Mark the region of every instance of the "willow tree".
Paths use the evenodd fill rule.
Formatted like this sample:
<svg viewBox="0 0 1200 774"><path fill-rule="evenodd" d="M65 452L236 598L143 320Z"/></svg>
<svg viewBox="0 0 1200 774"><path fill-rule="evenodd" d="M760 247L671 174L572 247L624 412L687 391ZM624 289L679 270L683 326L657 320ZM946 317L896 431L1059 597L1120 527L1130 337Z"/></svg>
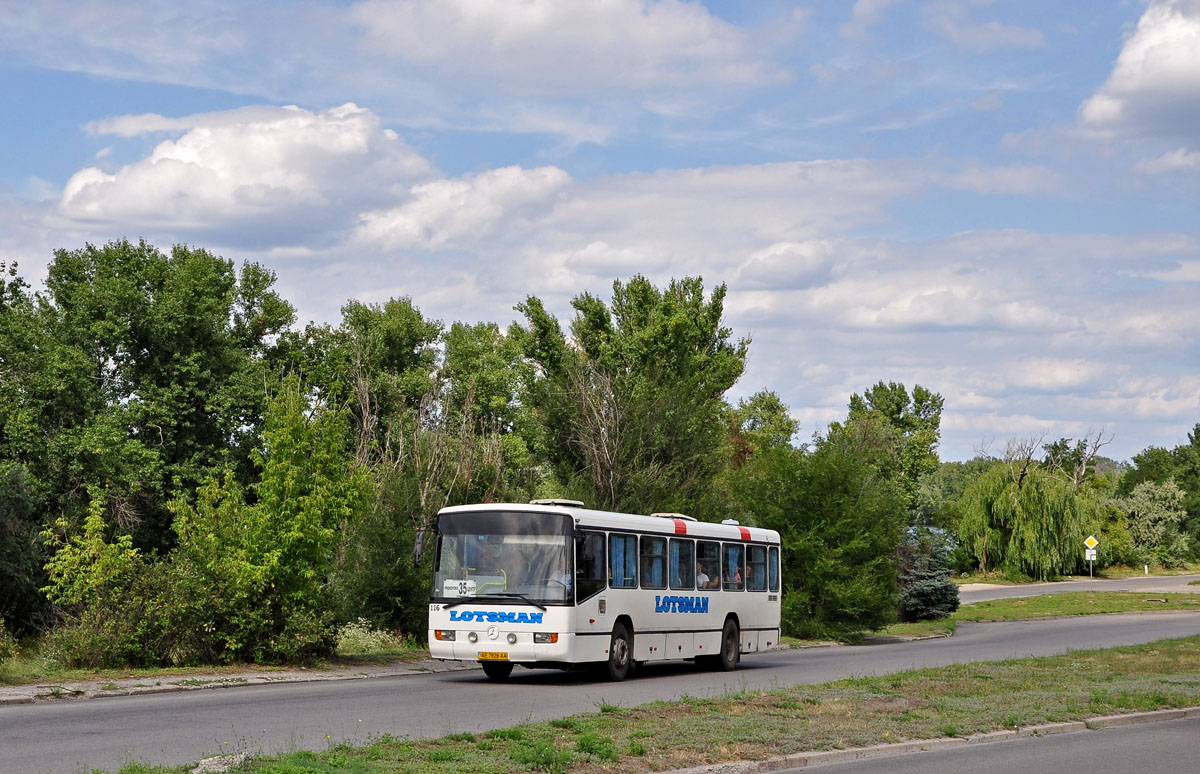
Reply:
<svg viewBox="0 0 1200 774"><path fill-rule="evenodd" d="M1009 574L1020 574L1044 580L1076 569L1087 527L1094 519L1095 501L1026 455L1010 458L975 481L963 494L959 504L960 515L959 536L978 562L981 570L999 569Z"/></svg>

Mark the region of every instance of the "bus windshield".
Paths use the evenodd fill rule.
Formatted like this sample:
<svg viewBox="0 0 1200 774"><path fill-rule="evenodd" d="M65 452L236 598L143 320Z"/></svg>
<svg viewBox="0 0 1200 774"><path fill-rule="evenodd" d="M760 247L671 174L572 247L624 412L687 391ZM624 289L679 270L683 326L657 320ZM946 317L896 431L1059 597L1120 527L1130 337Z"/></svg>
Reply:
<svg viewBox="0 0 1200 774"><path fill-rule="evenodd" d="M494 598L540 604L560 604L573 602L572 521L563 514L496 511L444 514L440 517L438 547L432 592L433 598L442 600Z"/></svg>

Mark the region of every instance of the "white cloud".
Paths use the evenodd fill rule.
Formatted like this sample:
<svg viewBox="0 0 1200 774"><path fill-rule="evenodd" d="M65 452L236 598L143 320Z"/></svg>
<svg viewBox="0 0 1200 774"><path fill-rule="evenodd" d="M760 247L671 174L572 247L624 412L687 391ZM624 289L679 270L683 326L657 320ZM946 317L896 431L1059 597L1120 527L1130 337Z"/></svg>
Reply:
<svg viewBox="0 0 1200 774"><path fill-rule="evenodd" d="M923 13L926 26L932 31L964 50L981 53L1008 48L1041 48L1045 46L1045 40L1040 30L992 22L980 23L971 18L963 0L938 0L924 7Z"/></svg>
<svg viewBox="0 0 1200 774"><path fill-rule="evenodd" d="M738 282L740 287L778 289L807 287L824 284L833 277L836 261L836 248L827 240L813 240L805 242L779 242L754 252L737 270Z"/></svg>
<svg viewBox="0 0 1200 774"><path fill-rule="evenodd" d="M1200 151L1189 151L1183 147L1176 150L1151 159L1146 159L1134 165L1134 171L1146 175L1158 175L1185 172L1200 171Z"/></svg>
<svg viewBox="0 0 1200 774"><path fill-rule="evenodd" d="M984 194L1017 194L1042 196L1062 191L1065 183L1060 172L1044 165L1023 164L1003 166L992 166L975 163L940 177L940 182L949 188Z"/></svg>
<svg viewBox="0 0 1200 774"><path fill-rule="evenodd" d="M1033 357L1008 364L1006 370L1009 375L1009 383L1015 387L1044 392L1064 392L1089 385L1112 372L1114 364L1079 358L1067 358Z"/></svg>
<svg viewBox="0 0 1200 774"><path fill-rule="evenodd" d="M511 236L516 221L544 217L558 193L571 180L564 171L553 166L527 170L514 166L493 170L464 180L439 180L415 186L411 192L411 200L395 208L370 212L363 215L358 231L358 239L381 244L392 249L436 249L445 247L459 248L488 239L502 223Z"/></svg>
<svg viewBox="0 0 1200 774"><path fill-rule="evenodd" d="M1082 125L1093 128L1150 135L1196 142L1200 137L1200 0L1156 0L1146 10L1133 33L1125 43L1110 76L1101 88L1081 105L1079 115Z"/></svg>
<svg viewBox="0 0 1200 774"><path fill-rule="evenodd" d="M870 37L869 29L878 24L884 19L887 9L903 0L855 0L850 20L838 28L839 33L844 37L852 39L866 39Z"/></svg>
<svg viewBox="0 0 1200 774"><path fill-rule="evenodd" d="M148 157L109 173L93 166L76 172L65 185L59 211L70 220L144 228L227 235L229 230L248 229L269 243L287 242L289 230L301 239L311 239L315 229L346 229L364 204L394 196L398 186L430 175L430 165L389 130L383 129L374 113L351 103L317 113L294 107L257 107L171 119L151 115L117 117L89 125L90 132L128 136L152 132L183 131L182 136L159 143Z"/></svg>
<svg viewBox="0 0 1200 774"><path fill-rule="evenodd" d="M709 13L702 5L674 0L586 0L569 4L553 0L366 0L353 7L353 18L363 26L375 51L435 70L441 76L493 84L502 92L519 95L555 95L719 85L758 84L778 76L758 58L744 32Z"/></svg>

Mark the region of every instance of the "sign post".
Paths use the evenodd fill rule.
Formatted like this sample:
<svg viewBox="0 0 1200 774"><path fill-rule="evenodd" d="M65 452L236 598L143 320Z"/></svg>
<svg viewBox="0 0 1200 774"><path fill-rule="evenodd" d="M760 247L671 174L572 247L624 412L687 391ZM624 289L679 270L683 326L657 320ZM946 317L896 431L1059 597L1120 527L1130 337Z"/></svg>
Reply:
<svg viewBox="0 0 1200 774"><path fill-rule="evenodd" d="M1097 557L1097 552L1096 548L1100 542L1093 535L1089 535L1084 542L1086 547L1085 554L1085 558L1089 563L1089 578L1094 577L1093 568L1093 564Z"/></svg>

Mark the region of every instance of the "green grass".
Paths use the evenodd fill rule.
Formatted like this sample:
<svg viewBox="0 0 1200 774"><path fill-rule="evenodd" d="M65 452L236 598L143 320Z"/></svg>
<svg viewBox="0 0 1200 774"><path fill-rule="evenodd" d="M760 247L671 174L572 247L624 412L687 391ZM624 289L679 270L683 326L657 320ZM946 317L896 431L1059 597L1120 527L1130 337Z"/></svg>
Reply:
<svg viewBox="0 0 1200 774"><path fill-rule="evenodd" d="M430 740L401 740L386 736L358 749L343 744L324 752L300 752L252 759L236 770L240 774L353 774L538 771L553 772L646 772L736 760L759 760L795 752L847 748L949 735L960 736L1008 728L1153 709L1200 705L1200 640L1199 636L1129 647L1073 652L1063 656L978 663L909 671L891 675L848 679L820 685L743 691L713 698L685 697L675 702L657 702L616 712L595 711L545 723L528 724L478 735L458 734ZM120 774L180 774L187 769L124 768Z"/></svg>
<svg viewBox="0 0 1200 774"><path fill-rule="evenodd" d="M1184 593L1120 592L1079 592L1075 593L1041 595L1022 598L985 601L963 606L951 617L956 621L1005 621L1068 616L1173 610L1200 612L1200 595Z"/></svg>
<svg viewBox="0 0 1200 774"><path fill-rule="evenodd" d="M1183 593L1099 592L1077 592L978 602L965 605L946 619L907 624L893 624L879 633L886 636L915 637L947 636L952 634L958 622L1007 621L1085 615L1178 610L1200 612L1200 594Z"/></svg>
<svg viewBox="0 0 1200 774"><path fill-rule="evenodd" d="M0 662L0 685L24 685L46 681L51 679L64 682L137 678L149 681L166 681L172 678L197 678L203 680L239 673L253 672L267 674L293 669L295 665L273 665L237 664L178 667L99 669L84 669L63 667L43 652L37 642L26 642L16 656ZM428 650L424 643L410 638L381 639L374 642L378 647L372 650L358 642L345 653L340 652L330 659L306 664L307 668L316 669L345 666L379 665L428 659Z"/></svg>

